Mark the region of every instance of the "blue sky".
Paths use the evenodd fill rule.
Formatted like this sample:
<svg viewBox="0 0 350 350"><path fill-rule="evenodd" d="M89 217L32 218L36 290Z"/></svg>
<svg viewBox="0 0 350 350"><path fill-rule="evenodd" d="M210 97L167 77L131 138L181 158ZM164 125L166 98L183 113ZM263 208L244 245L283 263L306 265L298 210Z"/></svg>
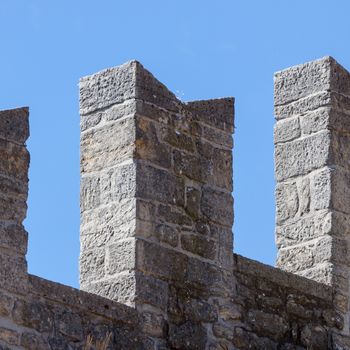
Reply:
<svg viewBox="0 0 350 350"><path fill-rule="evenodd" d="M278 70L330 54L346 67L350 69L349 22L350 4L349 0L263 0L216 0L143 1L93 0L0 0L0 109L12 108L26 105L30 106L31 135L28 144L31 155L29 209L25 225L29 233L29 251L27 255L30 273L78 287L79 223L79 139L78 82L80 77L136 58L159 79L184 100L190 100L232 96L236 97L236 127L234 156L235 236L235 252L273 265L275 259L274 232L273 111L273 73Z"/></svg>

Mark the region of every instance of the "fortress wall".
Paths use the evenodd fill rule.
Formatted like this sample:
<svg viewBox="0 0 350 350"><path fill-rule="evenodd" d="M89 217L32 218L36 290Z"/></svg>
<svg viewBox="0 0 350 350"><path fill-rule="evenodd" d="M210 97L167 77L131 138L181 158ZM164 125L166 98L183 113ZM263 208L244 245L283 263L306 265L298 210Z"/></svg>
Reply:
<svg viewBox="0 0 350 350"><path fill-rule="evenodd" d="M212 327L216 322L227 322L221 315L220 309L234 307L229 297L233 292L232 259L233 236L232 163L234 100L230 98L183 103L139 63L134 60L119 67L108 69L82 79L80 83L80 99L82 135L81 140L81 250L80 265L82 289L134 306L146 318L152 320L153 325L145 330L161 345L166 337L169 345L177 349L205 348L217 343Z"/></svg>
<svg viewBox="0 0 350 350"><path fill-rule="evenodd" d="M279 250L278 264L284 271L233 254L232 141L234 99L228 98L183 103L136 61L83 78L80 84L81 132L81 226L80 291L27 274L26 262L27 236L22 224L26 211L29 157L24 143L28 136L28 108L0 112L0 350L47 349L84 349L89 335L95 343L109 337L109 349L185 349L192 350L275 349L282 350L321 349L350 350L348 300L348 147L348 99L350 82L348 73L332 59L328 57L277 73L275 79L275 145L277 187L276 192L276 237Z"/></svg>
<svg viewBox="0 0 350 350"><path fill-rule="evenodd" d="M108 338L109 349L147 349L148 340L142 334L138 326L140 321L135 310L121 304L69 287L42 279L36 276L28 275L27 293L23 295L1 289L0 294L0 349L4 350L11 349L41 350L56 349L84 349L90 336L94 345Z"/></svg>
<svg viewBox="0 0 350 350"><path fill-rule="evenodd" d="M275 113L276 117L275 136L275 164L277 184L276 189L276 239L278 250L277 266L283 269L332 286L336 290L335 305L345 318L344 333L349 336L349 317L350 225L350 162L350 74L331 57L326 58L289 68L275 74Z"/></svg>
<svg viewBox="0 0 350 350"><path fill-rule="evenodd" d="M243 311L242 326L235 328L234 333L231 329L233 343L240 349L333 349L335 338L333 338L333 329L341 331L345 323L342 315L334 310L333 303L333 291L331 287L243 257L235 254L235 274L237 281L237 294L236 299Z"/></svg>

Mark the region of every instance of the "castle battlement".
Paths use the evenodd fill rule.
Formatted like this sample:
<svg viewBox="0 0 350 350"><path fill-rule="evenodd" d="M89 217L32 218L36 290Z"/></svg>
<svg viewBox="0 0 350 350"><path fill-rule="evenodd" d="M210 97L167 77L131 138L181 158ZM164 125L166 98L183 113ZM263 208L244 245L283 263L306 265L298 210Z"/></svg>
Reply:
<svg viewBox="0 0 350 350"><path fill-rule="evenodd" d="M271 349L289 350L296 349L350 349L349 291L350 253L350 74L330 56L275 73L275 112L276 242L278 248L277 269L233 253L233 187L232 158L234 123L234 97L183 103L138 62L134 61L82 78L79 85L81 125L80 148L81 187L80 266L80 290L55 283L28 274L26 260L27 234L23 225L27 207L29 155L25 143L29 135L28 108L0 111L0 349L61 349L100 349L103 341L112 349L186 349L190 350Z"/></svg>

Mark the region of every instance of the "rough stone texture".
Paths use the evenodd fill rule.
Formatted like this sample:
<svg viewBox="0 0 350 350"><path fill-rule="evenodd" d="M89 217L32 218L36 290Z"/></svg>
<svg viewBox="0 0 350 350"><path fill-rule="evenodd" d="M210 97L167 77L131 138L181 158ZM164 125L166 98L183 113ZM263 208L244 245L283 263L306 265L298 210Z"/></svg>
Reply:
<svg viewBox="0 0 350 350"><path fill-rule="evenodd" d="M29 135L29 127L28 118L29 112L28 108L19 108L19 109L0 111L0 281L2 281L1 287L8 290L14 290L25 293L26 289L27 267L25 257L27 249L27 234L22 224L26 216L27 206L26 202L28 193L28 178L29 154L25 146L25 143Z"/></svg>
<svg viewBox="0 0 350 350"><path fill-rule="evenodd" d="M275 165L277 182L276 193L276 240L279 248L277 266L287 270L335 287L336 299L335 307L344 315L346 326L342 333L349 335L349 272L350 266L349 255L350 239L346 222L350 219L349 154L350 89L350 74L329 56L320 60L290 68L275 74L275 111L277 121L275 131Z"/></svg>
<svg viewBox="0 0 350 350"><path fill-rule="evenodd" d="M183 103L136 61L83 78L80 83L81 131L81 246L80 267L81 291L29 275L26 268L27 235L22 224L26 214L29 156L24 144L28 136L28 108L0 112L0 350L37 350L98 349L105 339L108 349L201 350L263 349L294 350L350 349L349 295L350 171L348 164L350 153L350 76L330 57L277 73L275 82L276 142L276 242L279 250L278 265L288 272L232 254L233 200L232 196L233 98Z"/></svg>
<svg viewBox="0 0 350 350"><path fill-rule="evenodd" d="M147 324L142 329L158 341L168 332L168 346L177 349L204 348L216 338L211 328L222 318L216 304L217 298L225 298L232 293L234 283L232 273L232 225L233 221L232 188L232 162L233 98L193 102L186 104L180 101L137 62L133 61L120 67L109 69L83 79L80 84L82 129L81 146L81 239L80 276L82 289L124 302L136 308ZM145 278L163 287L151 295L143 292ZM187 303L195 305L202 302L211 312L211 317L193 307L191 313ZM132 284L127 292L121 289L113 293L114 285L124 281ZM122 220L122 229L114 224L113 220ZM125 222L121 218L127 216L131 218ZM162 300L161 305L153 299Z"/></svg>
<svg viewBox="0 0 350 350"><path fill-rule="evenodd" d="M336 345L332 339L332 329L342 330L344 325L344 319L342 314L334 310L333 303L333 291L331 287L307 279L257 262L240 256L235 255L235 275L237 279L237 289L238 293L236 297L243 312L242 326L235 328L233 332L233 342L238 348L251 349L336 349Z"/></svg>

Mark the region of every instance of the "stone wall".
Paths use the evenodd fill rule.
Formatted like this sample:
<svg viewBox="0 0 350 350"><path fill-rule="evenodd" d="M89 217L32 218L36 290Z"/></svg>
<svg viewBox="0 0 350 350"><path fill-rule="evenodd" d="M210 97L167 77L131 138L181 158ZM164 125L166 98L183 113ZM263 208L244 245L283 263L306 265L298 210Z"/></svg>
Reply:
<svg viewBox="0 0 350 350"><path fill-rule="evenodd" d="M146 330L161 344L168 328L168 341L175 349L205 348L216 341L212 331L212 324L222 321L219 304L230 304L226 297L231 294L233 286L232 269L232 240L233 206L231 193L232 189L232 160L233 98L182 103L172 93L137 62L133 61L119 67L106 70L82 79L80 84L82 132L81 143L81 206L82 210L81 229L81 285L82 289L135 306L140 313L153 322L151 329ZM147 288L152 288L156 291L150 295Z"/></svg>
<svg viewBox="0 0 350 350"><path fill-rule="evenodd" d="M330 57L277 73L275 78L276 144L276 236L279 249L278 265L290 273L233 254L232 146L234 99L228 98L183 103L136 61L83 78L80 83L81 137L81 222L80 291L27 274L26 262L27 236L22 224L26 211L29 157L25 144L28 134L28 108L0 112L0 326L0 349L96 349L97 343L107 339L109 349L203 349L207 350L260 349L298 350L303 349L350 349L348 301L347 175L347 113L347 102L350 80L349 74ZM87 346L88 338L94 344Z"/></svg>

